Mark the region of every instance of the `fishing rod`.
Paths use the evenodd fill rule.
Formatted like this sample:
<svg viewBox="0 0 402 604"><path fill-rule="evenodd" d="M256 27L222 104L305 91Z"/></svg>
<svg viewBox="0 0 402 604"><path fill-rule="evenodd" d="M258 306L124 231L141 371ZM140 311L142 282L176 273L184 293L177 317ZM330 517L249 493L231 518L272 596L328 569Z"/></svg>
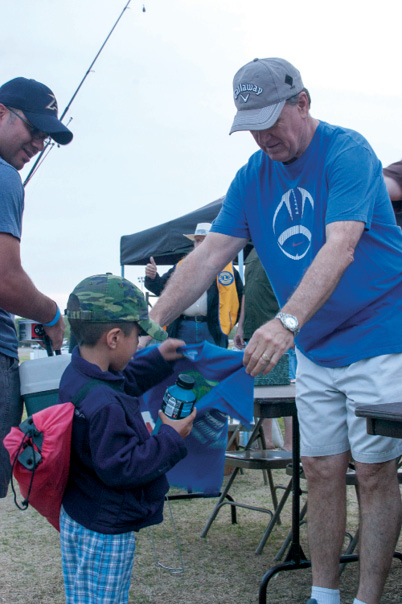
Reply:
<svg viewBox="0 0 402 604"><path fill-rule="evenodd" d="M62 121L71 106L77 95L91 71L94 65L123 15L128 8L131 0L128 0L126 4L100 48L81 81L70 100L63 112L59 120ZM24 188L26 186L49 153L55 144L53 141L48 141L38 156L28 175L23 184ZM143 5L143 12L145 12L145 8Z"/></svg>

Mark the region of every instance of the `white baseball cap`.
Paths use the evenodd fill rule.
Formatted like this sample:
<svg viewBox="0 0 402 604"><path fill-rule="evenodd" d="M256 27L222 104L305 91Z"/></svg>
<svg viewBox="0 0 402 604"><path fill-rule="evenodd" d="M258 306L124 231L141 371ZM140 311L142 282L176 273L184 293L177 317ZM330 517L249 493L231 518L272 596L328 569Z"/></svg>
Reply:
<svg viewBox="0 0 402 604"><path fill-rule="evenodd" d="M195 240L195 236L206 236L209 231L210 231L212 224L210 223L198 223L195 230L194 234L184 234L185 237L193 241Z"/></svg>

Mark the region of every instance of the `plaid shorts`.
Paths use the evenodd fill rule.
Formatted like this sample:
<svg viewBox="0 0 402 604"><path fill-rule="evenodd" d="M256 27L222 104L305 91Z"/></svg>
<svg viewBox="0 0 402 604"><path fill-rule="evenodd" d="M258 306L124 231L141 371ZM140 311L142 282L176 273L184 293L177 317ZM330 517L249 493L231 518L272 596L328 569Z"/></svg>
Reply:
<svg viewBox="0 0 402 604"><path fill-rule="evenodd" d="M135 536L134 532L119 534L104 534L89 530L76 522L68 515L62 506L60 517L60 533L62 562L66 600L66 604L127 604L135 551Z"/></svg>

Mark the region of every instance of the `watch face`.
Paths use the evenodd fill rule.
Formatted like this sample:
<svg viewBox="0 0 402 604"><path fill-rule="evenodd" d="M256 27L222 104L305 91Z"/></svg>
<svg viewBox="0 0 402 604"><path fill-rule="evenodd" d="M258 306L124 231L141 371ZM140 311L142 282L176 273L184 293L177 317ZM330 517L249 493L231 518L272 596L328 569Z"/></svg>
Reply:
<svg viewBox="0 0 402 604"><path fill-rule="evenodd" d="M287 317L286 319L286 323L288 327L292 330L297 329L297 321L292 317Z"/></svg>

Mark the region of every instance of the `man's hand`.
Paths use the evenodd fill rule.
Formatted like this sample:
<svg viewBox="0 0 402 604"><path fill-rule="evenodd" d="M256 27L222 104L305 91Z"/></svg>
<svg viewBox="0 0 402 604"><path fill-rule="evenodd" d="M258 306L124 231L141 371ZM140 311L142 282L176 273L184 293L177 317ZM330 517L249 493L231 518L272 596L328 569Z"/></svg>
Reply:
<svg viewBox="0 0 402 604"><path fill-rule="evenodd" d="M53 350L60 350L62 346L65 328L65 324L62 316L60 316L59 321L54 325L50 327L43 326L46 334L51 338Z"/></svg>
<svg viewBox="0 0 402 604"><path fill-rule="evenodd" d="M165 361L171 361L183 358L183 354L177 351L178 348L185 345L185 342L182 340L169 338L160 345L158 349Z"/></svg>
<svg viewBox="0 0 402 604"><path fill-rule="evenodd" d="M355 249L364 230L365 223L360 221L340 221L331 223L325 227L326 241L315 257L293 294L281 309L283 312L296 315L301 329L308 321L325 303L331 296L348 266L353 262ZM294 345L294 336L290 331L283 327L279 319L273 319L257 330L251 339L244 353L244 364L248 373L255 377L260 372L266 374L271 371L285 352Z"/></svg>
<svg viewBox="0 0 402 604"><path fill-rule="evenodd" d="M184 438L186 438L191 432L193 425L194 420L196 416L196 410L195 406L192 412L188 417L178 420L174 420L165 415L160 409L158 413L160 420L161 418L162 423L170 426Z"/></svg>
<svg viewBox="0 0 402 604"><path fill-rule="evenodd" d="M154 280L157 274L157 266L155 262L153 257L150 257L150 263L146 264L145 271L146 277L150 278L150 279Z"/></svg>
<svg viewBox="0 0 402 604"><path fill-rule="evenodd" d="M238 327L233 342L235 347L240 350L244 350L245 344L243 337L243 329L240 327Z"/></svg>
<svg viewBox="0 0 402 604"><path fill-rule="evenodd" d="M271 371L285 352L294 345L294 335L283 326L279 319L273 319L255 331L246 348L244 354L243 363L246 368L246 372L250 374L254 377L261 372L265 375Z"/></svg>

